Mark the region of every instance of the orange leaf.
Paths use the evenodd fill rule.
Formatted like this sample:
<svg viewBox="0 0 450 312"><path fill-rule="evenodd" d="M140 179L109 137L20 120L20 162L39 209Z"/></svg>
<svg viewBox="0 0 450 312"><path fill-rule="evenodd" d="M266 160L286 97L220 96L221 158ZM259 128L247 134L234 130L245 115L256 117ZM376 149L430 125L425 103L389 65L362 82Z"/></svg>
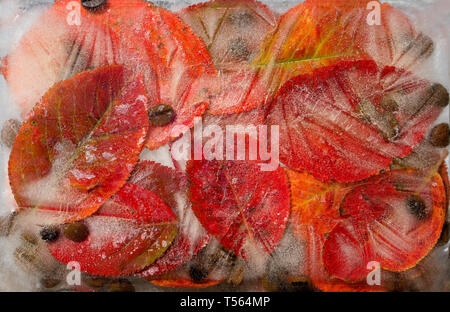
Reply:
<svg viewBox="0 0 450 312"><path fill-rule="evenodd" d="M21 108L24 117L47 91L55 83L72 77L76 74L89 68L106 65L120 64L121 54L116 47L118 46L118 37L106 26L97 21L88 19L82 14L79 25L75 24L76 20L69 13L67 8L68 2L58 1L54 5L44 12L24 35L17 46L4 60L5 65L4 72L6 80L16 102ZM74 22L71 25L68 21Z"/></svg>
<svg viewBox="0 0 450 312"><path fill-rule="evenodd" d="M370 12L367 8L368 0L325 1L313 0L300 4L286 12L281 16L277 32L272 36L268 36L259 56L254 60L253 65L261 70L260 74L268 87L269 98L273 97L279 88L288 80L297 75L309 72L316 68L331 65L343 60L354 60L368 58L374 59L379 66L393 65L399 68L408 68L425 56L431 40L415 32L408 18L402 13L388 4L380 4L380 15L382 19L380 25L369 25L366 18Z"/></svg>
<svg viewBox="0 0 450 312"><path fill-rule="evenodd" d="M366 265L371 261L378 261L383 269L394 271L403 271L415 266L432 248L436 243L440 235L445 218L446 193L442 179L438 173L433 173L429 177L427 172L411 170L396 170L370 178L356 186L346 195L341 204L341 213L347 217L334 227L325 240L323 256L325 266L329 274L340 279L356 281L364 277L367 273Z"/></svg>
<svg viewBox="0 0 450 312"><path fill-rule="evenodd" d="M227 114L243 112L254 108L262 104L266 94L265 86L259 83L258 71L250 66L253 59L258 55L261 44L266 36L274 32L277 25L277 19L272 11L262 3L254 0L215 0L194 5L179 11L179 15L205 43L218 71L217 79L212 81L211 103L207 111L211 114Z"/></svg>
<svg viewBox="0 0 450 312"><path fill-rule="evenodd" d="M314 179L311 175L288 170L292 197L292 222L294 230L298 237L306 243L305 272L317 287L325 291L383 291L383 286L368 286L362 279L368 274L367 265L370 261L379 261L382 269L398 271L403 271L412 267L426 255L435 244L441 232L445 214L445 194L444 185L439 174L408 169L389 172L352 184L326 184ZM423 218L419 220L407 206L408 197L417 193L427 206Z"/></svg>
<svg viewBox="0 0 450 312"><path fill-rule="evenodd" d="M168 206L155 194L135 184L127 183L122 189L113 196L93 215L83 221L89 230L89 235L84 242L74 242L61 235L57 240L48 243L48 249L55 258L64 263L75 261L79 263L81 271L96 275L107 276L113 276L128 275L141 270L155 261L169 248L177 233L177 218Z"/></svg>
<svg viewBox="0 0 450 312"><path fill-rule="evenodd" d="M46 93L41 102L37 104L21 128L12 149L9 162L9 176L11 187L19 208L38 208L33 211L44 216L38 223L60 223L81 219L92 214L112 195L122 187L137 161L148 131L148 119L145 106L146 102L145 91L142 80L124 81L124 70L122 66L115 65L84 72L68 80L58 83Z"/></svg>

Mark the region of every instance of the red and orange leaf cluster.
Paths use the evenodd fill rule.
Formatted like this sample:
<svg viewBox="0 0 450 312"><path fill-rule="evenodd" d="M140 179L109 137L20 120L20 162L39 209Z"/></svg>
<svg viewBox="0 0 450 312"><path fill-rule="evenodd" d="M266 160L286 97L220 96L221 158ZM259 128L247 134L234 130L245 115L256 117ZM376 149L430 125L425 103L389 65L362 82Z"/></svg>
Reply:
<svg viewBox="0 0 450 312"><path fill-rule="evenodd" d="M147 100L142 79L138 77L131 81L125 81L123 66L115 65L81 73L68 80L58 83L47 92L40 103L35 106L20 130L11 152L9 164L9 176L11 187L18 205L20 209L35 208L52 222L65 222L79 220L94 213L104 202L124 185L137 161L147 134L148 122L145 105Z"/></svg>
<svg viewBox="0 0 450 312"><path fill-rule="evenodd" d="M433 161L422 163L431 127L448 103L448 91L414 72L433 51L433 40L416 30L405 14L387 4L380 4L381 22L368 21L368 0L308 0L279 16L256 0L216 0L187 7L176 14L143 0L110 0L96 12L80 7L80 23L68 23L67 7L72 1L58 0L34 24L11 53L2 60L2 71L25 120L14 142L9 161L9 182L20 212L31 215L35 224L58 226L81 219L90 233L84 242L74 242L62 234L54 241L47 242L50 253L62 263L79 262L82 272L104 276L138 275L158 286L201 288L238 278L204 272L212 263L203 263L207 249L217 243L227 256L250 265L266 263L285 236L286 227L291 226L298 244L305 247L301 271L322 291L389 291L389 285L367 285L366 279L372 262L379 263L383 272L403 272L413 267L431 251L441 234L448 206L448 174L442 162L448 154L445 148L433 146ZM204 126L215 125L224 131L228 125L257 125L279 126L280 165L272 171L263 171L259 160L210 159L202 149L203 159L175 163L176 169L139 159L143 148L156 149L175 141L194 125L195 118L200 116ZM173 107L174 120L165 126L154 126L149 120L149 112L160 103ZM267 143L246 133L245 147ZM216 254L210 262L221 263Z"/></svg>

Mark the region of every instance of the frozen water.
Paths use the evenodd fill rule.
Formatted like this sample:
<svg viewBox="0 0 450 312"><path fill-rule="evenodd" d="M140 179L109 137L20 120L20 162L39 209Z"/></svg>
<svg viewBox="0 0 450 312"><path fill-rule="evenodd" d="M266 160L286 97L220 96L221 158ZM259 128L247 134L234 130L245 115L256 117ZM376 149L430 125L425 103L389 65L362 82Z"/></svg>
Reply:
<svg viewBox="0 0 450 312"><path fill-rule="evenodd" d="M448 54L449 48L449 29L450 2L446 0L393 0L387 1L407 12L419 29L432 37L435 43L435 53L419 68L415 69L417 74L433 81L438 81L449 88L450 84L449 71L450 67ZM22 36L35 20L52 1L48 0L0 0L0 57L4 57L16 46ZM16 228L9 238L0 237L0 291L30 291L39 289L39 277L31 274L18 265L14 257L14 252L21 243L20 232ZM7 179L7 164L10 150L1 144L0 149L0 178L0 202L0 216L5 216L15 209L15 203ZM20 120L20 110L14 103L9 89L4 78L0 75L0 124L7 120L12 118ZM299 264L302 255L300 250L296 255L287 246L292 245L287 235L280 244L280 250L287 250L282 256L275 254L278 265L282 268L290 268ZM168 145L165 145L159 149L154 151L144 150L141 155L141 159L152 160L169 167L174 168ZM201 2L200 0L157 0L155 4L176 11L189 5ZM290 0L262 0L277 12L281 13L296 5L300 1ZM260 277L264 271L264 263L257 262L262 258L255 254L254 266L246 270L247 277ZM435 123L448 122L449 118L449 109L448 106ZM441 252L449 245L435 251L432 258L440 262L445 261ZM198 235L199 231L192 227L188 229L191 236ZM234 51L242 54L242 46L236 43ZM184 198L180 198L180 207L185 205ZM42 188L43 195L47 190ZM103 155L106 159L109 155Z"/></svg>

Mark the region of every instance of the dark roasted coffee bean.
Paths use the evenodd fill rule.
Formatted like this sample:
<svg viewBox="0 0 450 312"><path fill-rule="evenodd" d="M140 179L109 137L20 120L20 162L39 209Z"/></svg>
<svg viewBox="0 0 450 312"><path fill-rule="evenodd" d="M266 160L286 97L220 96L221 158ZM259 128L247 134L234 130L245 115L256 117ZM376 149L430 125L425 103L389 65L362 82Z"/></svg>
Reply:
<svg viewBox="0 0 450 312"><path fill-rule="evenodd" d="M8 147L12 147L13 144L21 126L21 124L18 120L14 119L10 119L6 121L5 121L2 128L1 133L1 140L4 145Z"/></svg>
<svg viewBox="0 0 450 312"><path fill-rule="evenodd" d="M59 234L59 230L55 227L47 227L49 228L44 228L40 231L40 235L42 240L50 242L55 240L58 238Z"/></svg>
<svg viewBox="0 0 450 312"><path fill-rule="evenodd" d="M199 283L203 281L207 277L208 273L203 269L197 265L192 265L189 270L189 274L191 278L194 282Z"/></svg>
<svg viewBox="0 0 450 312"><path fill-rule="evenodd" d="M150 108L149 115L149 119L151 124L155 126L164 126L169 124L174 120L175 114L174 110L173 109L170 105L163 104L159 104Z"/></svg>
<svg viewBox="0 0 450 312"><path fill-rule="evenodd" d="M412 195L407 198L407 208L408 206L410 212L419 220L424 220L427 216L426 205L425 203L421 197L417 195Z"/></svg>
<svg viewBox="0 0 450 312"><path fill-rule="evenodd" d="M105 0L81 0L82 5L85 9L90 10L94 10L98 9L104 5L105 5L107 1Z"/></svg>
<svg viewBox="0 0 450 312"><path fill-rule="evenodd" d="M135 289L132 283L129 281L125 279L122 279L114 281L109 285L109 291L112 292L135 292Z"/></svg>
<svg viewBox="0 0 450 312"><path fill-rule="evenodd" d="M436 105L441 107L445 107L448 105L449 101L449 94L447 90L442 84L436 83L430 87L430 97L427 102L430 104Z"/></svg>
<svg viewBox="0 0 450 312"><path fill-rule="evenodd" d="M237 39L232 39L229 44L229 52L232 57L237 60L248 60L250 55L250 53L248 49L247 44L242 38L235 38Z"/></svg>
<svg viewBox="0 0 450 312"><path fill-rule="evenodd" d="M449 124L445 123L441 123L433 127L429 136L429 141L433 146L440 147L445 147L450 144L449 134L450 136L450 131Z"/></svg>
<svg viewBox="0 0 450 312"><path fill-rule="evenodd" d="M88 237L89 233L89 231L86 225L82 222L75 222L67 224L63 227L64 236L71 240L75 242L82 242Z"/></svg>

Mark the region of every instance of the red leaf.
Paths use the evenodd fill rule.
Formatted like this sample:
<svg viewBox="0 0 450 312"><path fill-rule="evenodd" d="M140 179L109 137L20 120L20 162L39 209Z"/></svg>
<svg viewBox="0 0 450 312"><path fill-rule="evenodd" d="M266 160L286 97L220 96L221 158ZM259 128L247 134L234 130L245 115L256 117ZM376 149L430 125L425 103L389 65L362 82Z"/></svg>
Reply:
<svg viewBox="0 0 450 312"><path fill-rule="evenodd" d="M212 92L211 103L208 112L212 114L224 114L237 113L255 108L264 102L266 95L265 86L259 83L258 70L250 66L251 62L259 53L260 46L266 36L275 31L277 24L277 19L271 10L260 2L252 0L216 0L193 5L180 11L179 15L205 43L218 71L218 77L211 82L218 87Z"/></svg>
<svg viewBox="0 0 450 312"><path fill-rule="evenodd" d="M174 14L145 1L137 0L129 1L109 0L104 8L94 13L81 7L80 25L69 25L67 21L73 17L67 7L70 7L72 0L60 0L55 3L33 26L21 41L18 47L5 61L7 65L5 71L8 82L16 97L17 102L24 107L25 114L55 82L68 78L85 69L102 65L117 64L125 65L126 77L139 73L143 75L148 98L148 107L160 104L169 104L174 108L176 115L172 123L163 127L154 127L148 136L147 147L155 149L169 141L175 139L182 133L177 126L182 125L192 127L194 117L201 115L209 105L208 92L204 87L208 76L215 73L210 57L202 41Z"/></svg>
<svg viewBox="0 0 450 312"><path fill-rule="evenodd" d="M56 259L66 264L76 260L80 265L80 270L94 275L111 276L127 275L141 270L152 263L161 256L170 245L177 233L176 216L166 204L157 196L151 192L128 182L121 190L104 204L95 215L87 218L83 221L89 229L89 237L81 243L74 242L61 235L56 241L48 244L49 250Z"/></svg>
<svg viewBox="0 0 450 312"><path fill-rule="evenodd" d="M335 43L334 49L342 53L353 51L354 55L364 55L376 61L379 66L391 65L399 68L408 69L419 64L433 52L434 45L431 39L425 35L415 30L413 24L406 14L387 3L369 0L351 0L347 1L325 0L307 0L304 5L310 13L311 22L316 23L318 29L324 31L318 36L324 43L318 53L325 52L329 44L332 50ZM375 12L375 7L379 7L379 22L374 15L368 13ZM355 53L356 49L360 51Z"/></svg>
<svg viewBox="0 0 450 312"><path fill-rule="evenodd" d="M269 124L280 126L280 160L290 168L311 172L315 177L323 181L330 181L334 180L342 182L361 180L377 173L383 169L387 169L393 158L406 156L420 142L430 125L442 111L441 107L428 103L430 84L415 77L411 74L390 67L380 70L373 61L365 60L352 62L342 62L332 66L318 69L309 74L301 75L292 79L283 86L268 111L267 120ZM398 108L383 107L382 100L390 96L394 97Z"/></svg>
<svg viewBox="0 0 450 312"><path fill-rule="evenodd" d="M192 258L202 248L208 243L209 237L196 218L190 206L190 203L187 197L187 178L183 173L150 161L141 161L136 167L129 181L146 189L151 191L157 195L177 214L179 222L178 234L171 246L161 257L143 271L138 274L141 276L150 276L165 273L180 266Z"/></svg>
<svg viewBox="0 0 450 312"><path fill-rule="evenodd" d="M190 191L190 196L193 206L193 210L204 227L221 242L223 246L237 255L248 259L255 255L254 251L265 254L272 252L283 235L289 213L289 191L286 177L282 168L272 171L260 171L259 163L247 161L192 161L188 163L187 173L191 182Z"/></svg>
<svg viewBox="0 0 450 312"><path fill-rule="evenodd" d="M115 65L101 68L79 74L68 80L58 83L46 93L41 102L37 104L21 128L12 149L9 162L9 179L14 196L20 208L33 208L42 217L38 223L61 223L81 219L94 213L106 200L123 186L139 157L148 129L148 119L145 107L146 99L142 79L124 81L123 67Z"/></svg>
<svg viewBox="0 0 450 312"><path fill-rule="evenodd" d="M68 21L76 22L66 7L69 1L59 1L39 17L21 39L17 47L6 57L4 74L15 101L22 109L24 117L53 84L71 77L76 74L89 68L105 65L119 64L121 53L115 48L118 44L118 39L109 27L81 15L80 25L69 25Z"/></svg>
<svg viewBox="0 0 450 312"><path fill-rule="evenodd" d="M290 184L292 212L291 220L295 234L306 246L304 258L304 274L310 277L316 287L324 291L382 291L389 287L389 278L385 279L386 271L382 271L381 286L369 286L363 278L368 274L367 265L370 261L379 261L383 269L405 270L426 255L439 236L442 226L446 195L439 175L410 170L393 171L362 181L351 184L323 183L315 179L310 174L287 170ZM432 214L420 224L414 221L404 207L408 194L416 191L425 198L425 194L431 195L435 201ZM369 248L371 244L365 241L366 236L375 237L367 234L366 226L371 231L384 224L389 224L390 228L395 230L396 235L380 235L385 243L394 246L388 249L378 248ZM392 206L389 214L380 208L384 202ZM325 269L330 268L334 271L339 271L341 279ZM393 187L409 190L393 191ZM378 209L373 209L372 202L377 204ZM408 249L407 256L403 251ZM384 251L389 249L390 253Z"/></svg>
<svg viewBox="0 0 450 312"><path fill-rule="evenodd" d="M284 13L280 18L279 24L275 33L267 37L259 55L252 64L259 69L260 81L265 85L268 100L272 99L283 84L290 79L298 75L308 73L317 68L332 65L343 60L357 60L369 58L375 60L379 66L393 65L399 68L410 68L413 64L418 64L432 52L432 43L431 39L421 34L416 33L406 15L388 4L381 4L377 1L363 0L349 0L345 1L325 0L312 0L300 4ZM372 22L374 10L370 10L369 2L380 5L379 15L381 19L379 24Z"/></svg>
<svg viewBox="0 0 450 312"><path fill-rule="evenodd" d="M446 195L443 182L439 174L408 170L395 170L369 179L355 188L344 198L340 208L341 215L346 216L329 234L324 242L323 259L325 267L330 276L345 280L356 281L365 277L368 272L366 266L371 261L378 261L383 269L395 271L404 271L416 265L431 249L439 238L445 217Z"/></svg>
<svg viewBox="0 0 450 312"><path fill-rule="evenodd" d="M204 87L204 80L210 80L209 76L215 73L210 57L202 41L173 13L146 1L134 0L130 2L125 2L121 0L109 0L107 9L101 15L90 14L92 18L96 18L111 26L121 39L121 46L132 50L136 54L129 58L124 59L125 64L130 66L136 72L144 74L149 100L149 107L164 104L171 105L175 112L175 120L167 126L159 127L151 126L146 146L151 149L155 149L174 139L178 138L182 133L179 126L193 127L194 117L201 116L209 104L208 92Z"/></svg>
<svg viewBox="0 0 450 312"><path fill-rule="evenodd" d="M381 280L382 285L368 285L366 280L351 283L336 279L331 278L328 276L323 263L323 248L325 239L323 234L321 234L315 227L309 226L304 228L303 233L306 245L305 264L305 270L307 275L312 279L314 286L322 291L329 292L383 292L387 291L384 284L383 274Z"/></svg>

